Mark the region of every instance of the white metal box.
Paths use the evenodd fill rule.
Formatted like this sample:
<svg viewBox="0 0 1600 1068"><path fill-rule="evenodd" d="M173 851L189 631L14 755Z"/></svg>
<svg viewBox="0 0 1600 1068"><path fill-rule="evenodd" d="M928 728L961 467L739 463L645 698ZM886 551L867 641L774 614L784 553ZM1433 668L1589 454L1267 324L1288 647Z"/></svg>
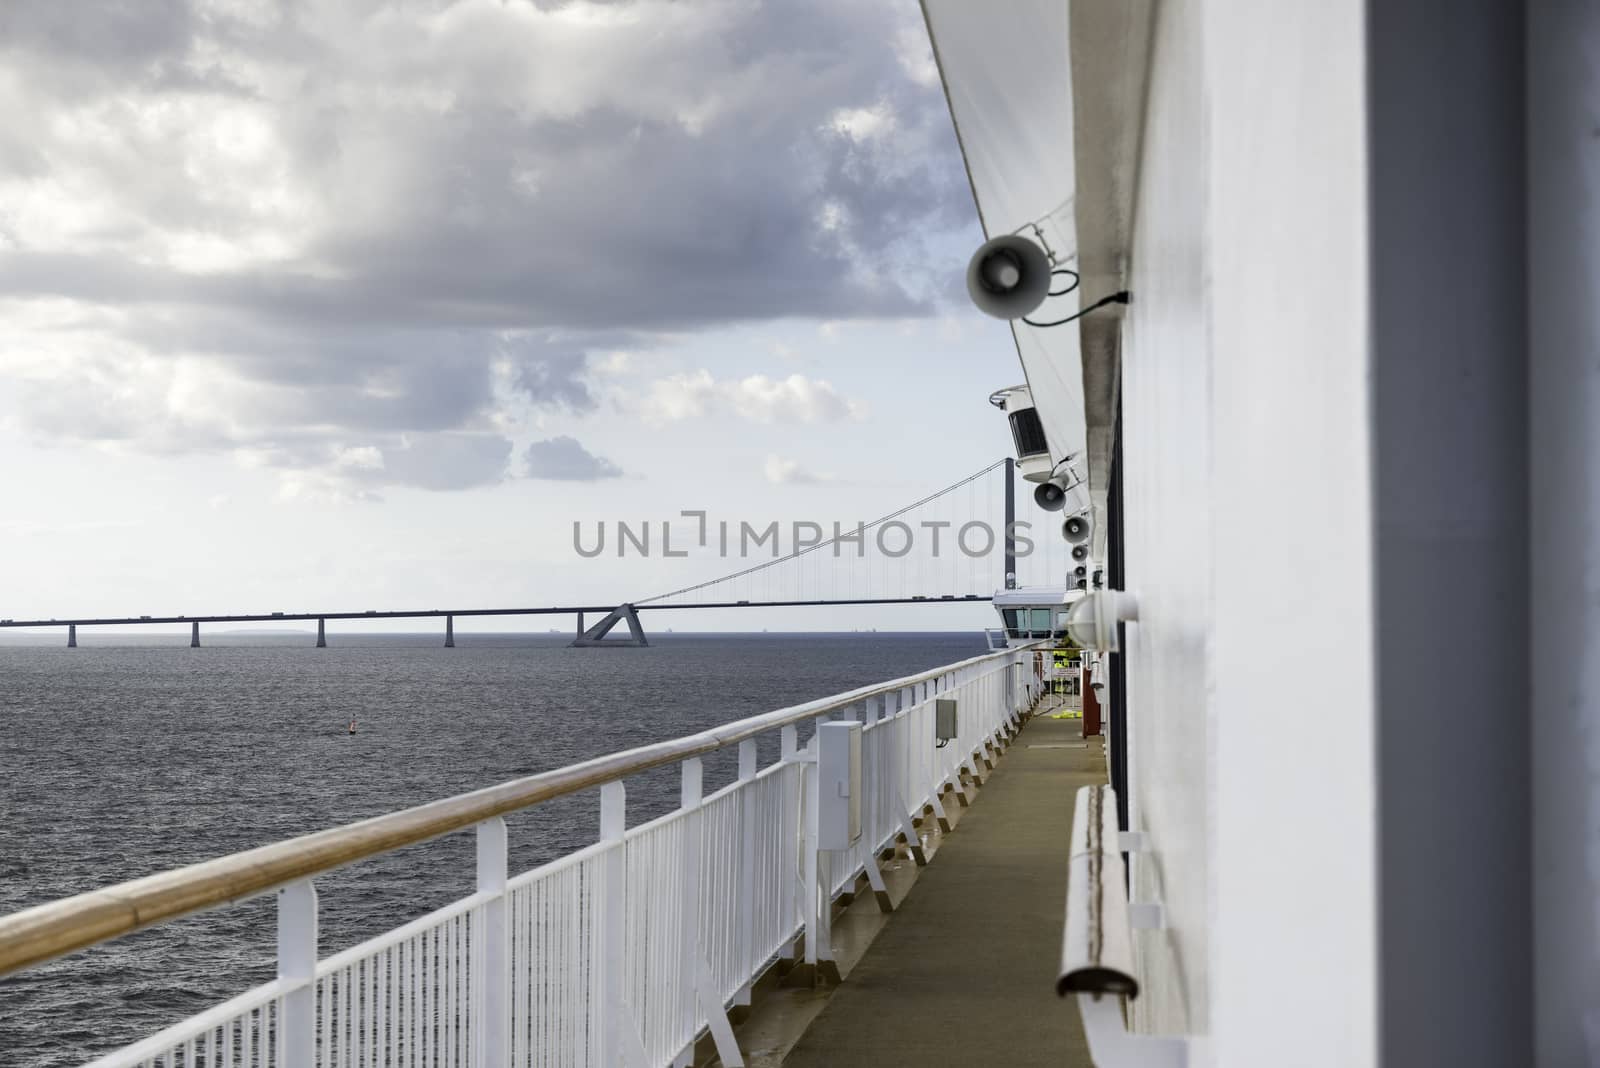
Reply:
<svg viewBox="0 0 1600 1068"><path fill-rule="evenodd" d="M818 730L818 848L826 850L847 850L859 839L861 832L862 758L863 727L859 721L836 721L822 724Z"/></svg>
<svg viewBox="0 0 1600 1068"><path fill-rule="evenodd" d="M957 702L954 698L941 698L936 700L935 726L936 742L942 745L958 737Z"/></svg>

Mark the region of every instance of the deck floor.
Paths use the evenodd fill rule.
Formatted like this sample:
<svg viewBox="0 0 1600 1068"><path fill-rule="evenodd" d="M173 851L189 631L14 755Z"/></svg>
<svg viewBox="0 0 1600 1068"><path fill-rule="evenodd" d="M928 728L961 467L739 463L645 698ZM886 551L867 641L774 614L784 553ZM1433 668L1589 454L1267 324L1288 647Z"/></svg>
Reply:
<svg viewBox="0 0 1600 1068"><path fill-rule="evenodd" d="M785 1068L915 1065L922 1068L997 1064L1091 1068L1075 1004L1059 998L1052 989L1059 965L1067 863L1065 855L1076 788L1105 780L1102 740L1080 738L1081 722L1037 716L1027 724L928 868L783 1062Z"/></svg>

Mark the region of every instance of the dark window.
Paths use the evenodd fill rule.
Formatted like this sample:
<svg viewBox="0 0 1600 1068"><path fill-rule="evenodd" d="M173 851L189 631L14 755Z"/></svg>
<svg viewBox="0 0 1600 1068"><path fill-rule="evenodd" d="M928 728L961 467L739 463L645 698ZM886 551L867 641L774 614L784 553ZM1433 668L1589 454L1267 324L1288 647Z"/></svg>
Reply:
<svg viewBox="0 0 1600 1068"><path fill-rule="evenodd" d="M1003 608L1001 612L1007 636L1012 639L1019 639L1025 637L1018 625L1018 610L1013 608ZM1026 624L1026 610L1023 610L1023 623Z"/></svg>

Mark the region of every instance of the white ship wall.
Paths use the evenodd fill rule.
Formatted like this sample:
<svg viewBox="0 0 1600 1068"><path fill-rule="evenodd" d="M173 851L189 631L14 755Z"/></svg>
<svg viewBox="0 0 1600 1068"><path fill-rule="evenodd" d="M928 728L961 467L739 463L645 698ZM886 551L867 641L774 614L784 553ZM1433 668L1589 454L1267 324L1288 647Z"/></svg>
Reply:
<svg viewBox="0 0 1600 1068"><path fill-rule="evenodd" d="M1216 1064L1353 1068L1374 1063L1378 1053L1377 787L1373 756L1376 724L1369 384L1368 239L1364 4L1348 0L1290 3L1209 3L1203 33L1207 50L1212 310L1216 623L1216 804L1213 973Z"/></svg>
<svg viewBox="0 0 1600 1068"><path fill-rule="evenodd" d="M1154 847L1133 859L1134 899L1165 906L1165 928L1138 932L1140 1029L1200 1037L1199 1064L1336 1066L1529 1064L1535 1032L1550 1064L1568 1064L1582 1044L1600 1065L1600 1016L1592 1009L1600 947L1594 827L1594 523L1595 177L1595 5L1459 5L1444 22L1428 0L1071 0L1029 0L984 32L990 9L931 0L930 26L965 15L944 69L958 123L965 112L993 137L964 144L1036 181L1056 168L1020 145L1063 133L1062 94L1039 107L1006 76L1018 20L1033 19L1050 41L1061 9L1069 12L1074 223L1085 304L1127 287L1132 305L1081 320L1078 349L1092 492L1103 502L1120 366L1126 586L1142 603L1128 634L1128 796L1133 824ZM1003 123L968 105L980 89L1010 101Z"/></svg>
<svg viewBox="0 0 1600 1068"><path fill-rule="evenodd" d="M1307 5L1170 3L1158 4L1135 209L1129 309L1122 354L1128 588L1141 596L1141 622L1128 628L1131 816L1155 847L1134 865L1134 898L1165 903L1169 929L1137 935L1145 988L1136 1023L1148 1031L1209 1035L1209 1064L1351 1067L1374 1063L1377 1048L1373 658L1369 526L1362 5L1346 0Z"/></svg>
<svg viewBox="0 0 1600 1068"><path fill-rule="evenodd" d="M1153 835L1154 851L1131 859L1133 900L1163 902L1169 914L1168 930L1139 933L1135 945L1146 993L1134 1003L1137 1024L1149 1032L1190 1034L1209 1030L1209 827L1216 794L1209 743L1215 732L1212 686L1212 468L1211 359L1206 337L1204 121L1198 3L1188 0L1161 5L1162 23L1155 44L1143 153L1147 161L1137 191L1130 288L1135 295L1124 323L1123 404L1124 509L1127 586L1141 597L1141 623L1128 627L1128 668L1130 823Z"/></svg>

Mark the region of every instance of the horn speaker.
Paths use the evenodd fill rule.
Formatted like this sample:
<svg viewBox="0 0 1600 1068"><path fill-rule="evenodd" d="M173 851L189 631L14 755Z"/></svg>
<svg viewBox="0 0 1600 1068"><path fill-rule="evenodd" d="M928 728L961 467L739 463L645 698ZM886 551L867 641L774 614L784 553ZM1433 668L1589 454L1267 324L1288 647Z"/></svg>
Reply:
<svg viewBox="0 0 1600 1068"><path fill-rule="evenodd" d="M1015 234L1007 234L989 240L978 249L968 264L967 285L970 297L980 310L993 317L1010 320L1021 318L1038 308L1049 294L1051 282L1051 265L1045 251L1035 242Z"/></svg>
<svg viewBox="0 0 1600 1068"><path fill-rule="evenodd" d="M1062 533L1065 540L1072 545L1084 545L1090 540L1092 526L1090 519L1087 515L1075 515L1066 519L1063 524Z"/></svg>

